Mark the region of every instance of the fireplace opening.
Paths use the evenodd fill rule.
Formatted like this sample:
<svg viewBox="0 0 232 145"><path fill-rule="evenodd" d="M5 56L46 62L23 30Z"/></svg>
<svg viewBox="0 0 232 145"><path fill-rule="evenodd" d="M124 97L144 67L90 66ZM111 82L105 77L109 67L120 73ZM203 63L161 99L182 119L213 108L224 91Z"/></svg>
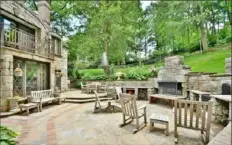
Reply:
<svg viewBox="0 0 232 145"><path fill-rule="evenodd" d="M127 93L133 95L135 94L135 89L128 89L127 87L126 92Z"/></svg>
<svg viewBox="0 0 232 145"><path fill-rule="evenodd" d="M159 88L159 93L162 94L177 95L182 95L182 84L181 82L171 81L160 81L158 82Z"/></svg>

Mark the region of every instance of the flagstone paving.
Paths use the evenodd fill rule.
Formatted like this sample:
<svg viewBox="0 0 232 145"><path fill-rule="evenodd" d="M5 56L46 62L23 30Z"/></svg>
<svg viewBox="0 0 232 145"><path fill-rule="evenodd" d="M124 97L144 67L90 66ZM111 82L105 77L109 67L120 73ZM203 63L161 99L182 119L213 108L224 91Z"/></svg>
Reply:
<svg viewBox="0 0 232 145"><path fill-rule="evenodd" d="M60 105L53 105L45 106L42 112L37 113L36 110L31 113L30 116L26 116L26 113L1 119L1 124L6 125L20 133L20 134L17 138L18 144L33 145L40 145L44 144L49 145L86 145L91 144L96 145L100 144L129 145L139 144L144 145L174 145L174 119L172 111L172 108L167 105L157 104L148 104L148 101L138 101L138 105L147 104L147 114L148 120L151 113L159 113L168 115L170 119L170 132L169 136L165 136L164 130L156 130L152 132L149 131L149 125L142 130L135 134L131 134L135 126L135 122L119 129L119 124L122 123L122 113L100 114L92 114L94 103L78 104L74 104L64 103ZM198 145L202 144L200 138L200 132L183 129L179 129L179 137L180 135L179 144L182 145ZM223 127L213 124L212 124L211 131L211 140ZM163 129L165 127L159 126Z"/></svg>

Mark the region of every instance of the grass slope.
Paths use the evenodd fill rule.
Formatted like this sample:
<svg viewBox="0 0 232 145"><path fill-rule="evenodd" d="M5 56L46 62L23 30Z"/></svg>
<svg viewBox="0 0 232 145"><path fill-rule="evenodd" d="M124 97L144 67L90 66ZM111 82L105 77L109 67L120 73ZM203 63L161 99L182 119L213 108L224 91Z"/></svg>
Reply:
<svg viewBox="0 0 232 145"><path fill-rule="evenodd" d="M227 49L225 50L219 50L212 52L203 53L201 56L201 54L197 54L189 56L186 56L184 60L185 65L187 65L191 66L192 73L193 72L209 72L224 73L225 71L225 58L227 58L231 56L231 50Z"/></svg>
<svg viewBox="0 0 232 145"><path fill-rule="evenodd" d="M184 64L187 65L191 66L191 71L194 72L207 72L224 73L225 71L225 58L231 57L231 50L229 49L217 49L211 52L206 52L202 54L198 53L189 55L185 55L184 60ZM104 73L103 69L83 69L85 70L80 70L81 73L88 73L96 75L104 74ZM135 66L137 67L118 68L115 68L115 72L124 72L124 73L132 69L136 69L140 66ZM151 70L154 65L145 65L144 64L143 69L147 69ZM155 65L158 67L159 67L163 65L163 62L160 62Z"/></svg>

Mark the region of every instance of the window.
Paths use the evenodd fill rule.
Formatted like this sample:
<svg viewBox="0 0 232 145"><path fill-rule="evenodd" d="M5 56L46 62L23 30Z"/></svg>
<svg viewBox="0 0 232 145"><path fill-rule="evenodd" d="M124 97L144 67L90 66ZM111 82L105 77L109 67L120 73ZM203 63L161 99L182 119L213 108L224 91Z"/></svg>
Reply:
<svg viewBox="0 0 232 145"><path fill-rule="evenodd" d="M13 29L19 29L25 31L25 32L30 34L35 35L35 30L30 28L26 26L16 22L10 19L0 15L0 23L2 27L0 28L4 28L4 31L9 31Z"/></svg>
<svg viewBox="0 0 232 145"><path fill-rule="evenodd" d="M36 47L34 46L35 42L35 30L28 27L12 20L3 16L0 15L0 32L3 32L4 34L4 46L13 47L18 48L16 49L32 50Z"/></svg>
<svg viewBox="0 0 232 145"><path fill-rule="evenodd" d="M61 55L61 40L57 38L52 36L52 47L55 52L56 55Z"/></svg>

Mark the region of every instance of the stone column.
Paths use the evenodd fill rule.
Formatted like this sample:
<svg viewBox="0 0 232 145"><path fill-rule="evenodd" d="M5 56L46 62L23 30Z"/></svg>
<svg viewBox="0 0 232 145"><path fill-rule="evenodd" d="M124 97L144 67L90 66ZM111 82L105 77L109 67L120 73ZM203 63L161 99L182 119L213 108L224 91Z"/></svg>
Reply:
<svg viewBox="0 0 232 145"><path fill-rule="evenodd" d="M13 97L13 56L11 55L2 55L1 58L1 77L0 96L1 102L0 100L1 105L0 107L0 111L7 111L8 109L8 105L7 98Z"/></svg>
<svg viewBox="0 0 232 145"><path fill-rule="evenodd" d="M55 85L55 68L54 63L50 63L50 89L54 89Z"/></svg>
<svg viewBox="0 0 232 145"><path fill-rule="evenodd" d="M225 61L225 73L230 74L231 74L231 56L230 58L226 58Z"/></svg>

